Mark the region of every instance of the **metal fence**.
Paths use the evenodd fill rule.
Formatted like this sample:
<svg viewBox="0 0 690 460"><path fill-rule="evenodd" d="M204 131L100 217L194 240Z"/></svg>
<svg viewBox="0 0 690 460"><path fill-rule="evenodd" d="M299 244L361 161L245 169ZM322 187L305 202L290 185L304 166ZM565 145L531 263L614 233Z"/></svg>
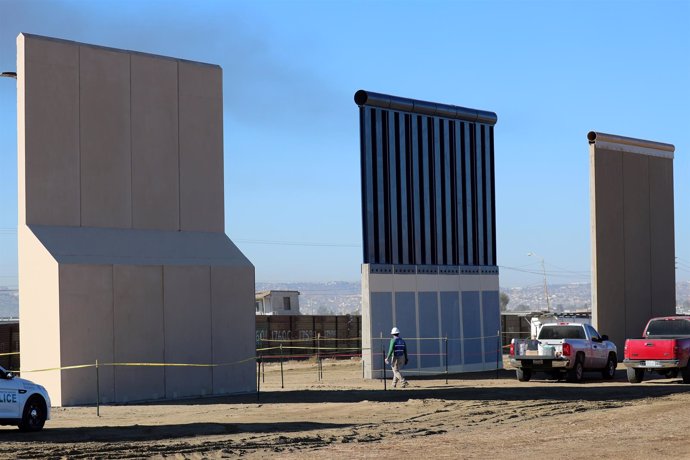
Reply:
<svg viewBox="0 0 690 460"><path fill-rule="evenodd" d="M19 346L19 325L18 321L0 321L0 366L6 369L19 369L20 365Z"/></svg>
<svg viewBox="0 0 690 460"><path fill-rule="evenodd" d="M291 359L305 359L319 354L322 358L335 357L348 357L361 355L361 315L303 315L287 316L257 315L256 320L256 341L257 355L268 357L275 357L280 356Z"/></svg>

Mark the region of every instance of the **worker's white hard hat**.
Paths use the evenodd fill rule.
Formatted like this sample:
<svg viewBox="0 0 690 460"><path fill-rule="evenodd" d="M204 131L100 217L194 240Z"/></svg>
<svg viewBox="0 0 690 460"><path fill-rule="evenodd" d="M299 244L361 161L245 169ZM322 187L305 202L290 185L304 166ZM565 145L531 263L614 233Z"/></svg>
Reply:
<svg viewBox="0 0 690 460"><path fill-rule="evenodd" d="M393 335L400 334L400 330L396 327L393 327L391 331L392 336Z"/></svg>

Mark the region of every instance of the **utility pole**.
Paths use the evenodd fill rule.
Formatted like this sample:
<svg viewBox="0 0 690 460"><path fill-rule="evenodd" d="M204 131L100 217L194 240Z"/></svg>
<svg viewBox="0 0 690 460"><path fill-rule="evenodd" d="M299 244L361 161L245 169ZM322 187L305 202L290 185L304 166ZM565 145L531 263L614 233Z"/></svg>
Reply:
<svg viewBox="0 0 690 460"><path fill-rule="evenodd" d="M544 258L539 256L534 253L530 252L526 255L530 256L534 256L540 258L543 275L544 291L546 299L547 309L547 313L551 312L550 311L550 303L547 285L545 266Z"/></svg>

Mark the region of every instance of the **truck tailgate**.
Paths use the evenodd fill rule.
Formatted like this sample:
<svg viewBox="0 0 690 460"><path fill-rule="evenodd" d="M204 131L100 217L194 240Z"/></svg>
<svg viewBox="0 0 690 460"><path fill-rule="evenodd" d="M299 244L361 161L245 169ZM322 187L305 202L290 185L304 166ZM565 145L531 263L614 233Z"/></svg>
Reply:
<svg viewBox="0 0 690 460"><path fill-rule="evenodd" d="M625 358L633 360L666 360L674 358L674 348L676 345L676 339L628 339L626 343Z"/></svg>

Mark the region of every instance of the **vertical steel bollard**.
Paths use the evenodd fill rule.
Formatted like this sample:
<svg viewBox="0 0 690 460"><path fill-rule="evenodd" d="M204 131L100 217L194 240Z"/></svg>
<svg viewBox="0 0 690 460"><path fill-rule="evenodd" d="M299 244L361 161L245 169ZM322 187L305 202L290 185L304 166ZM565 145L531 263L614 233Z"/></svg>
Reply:
<svg viewBox="0 0 690 460"><path fill-rule="evenodd" d="M99 367L98 360L95 361L96 375L96 396L97 412L97 416L100 417L100 406L99 375Z"/></svg>
<svg viewBox="0 0 690 460"><path fill-rule="evenodd" d="M446 334L445 341L445 370L446 382L444 383L448 384L448 338Z"/></svg>
<svg viewBox="0 0 690 460"><path fill-rule="evenodd" d="M265 362L262 357L262 354L261 357L261 373L262 383L265 383Z"/></svg>
<svg viewBox="0 0 690 460"><path fill-rule="evenodd" d="M320 359L320 333L318 333L317 336L317 350L316 355L317 381L321 380Z"/></svg>
<svg viewBox="0 0 690 460"><path fill-rule="evenodd" d="M501 341L500 328L497 332L497 343L498 347L497 347L496 368L496 379L500 378L499 377L499 363L500 358L502 355L502 343Z"/></svg>
<svg viewBox="0 0 690 460"><path fill-rule="evenodd" d="M380 332L380 336L382 355L382 373L384 386L384 390L386 390L386 378L385 357L384 350L383 335L381 331Z"/></svg>
<svg viewBox="0 0 690 460"><path fill-rule="evenodd" d="M362 379L366 378L365 377L365 364L364 359L362 354L361 358L362 370Z"/></svg>
<svg viewBox="0 0 690 460"><path fill-rule="evenodd" d="M257 385L256 387L257 401L260 401L260 393L261 373L261 359L260 356L257 360Z"/></svg>
<svg viewBox="0 0 690 460"><path fill-rule="evenodd" d="M283 366L283 346L281 342L280 347L280 360L281 380L281 389L285 388L284 387L284 383Z"/></svg>

